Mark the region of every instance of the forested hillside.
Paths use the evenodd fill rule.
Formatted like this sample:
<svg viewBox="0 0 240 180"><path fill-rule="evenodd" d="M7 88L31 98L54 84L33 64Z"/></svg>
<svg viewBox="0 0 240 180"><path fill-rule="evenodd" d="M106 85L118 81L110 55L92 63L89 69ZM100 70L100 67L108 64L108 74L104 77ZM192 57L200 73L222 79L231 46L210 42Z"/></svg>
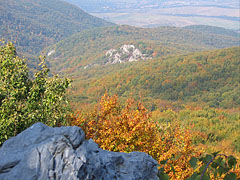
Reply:
<svg viewBox="0 0 240 180"><path fill-rule="evenodd" d="M186 29L195 30L197 32L205 32L211 34L215 34L224 35L231 36L239 39L240 35L238 32L231 30L219 27L214 26L200 25L192 25L191 26L187 26L183 27Z"/></svg>
<svg viewBox="0 0 240 180"><path fill-rule="evenodd" d="M15 42L18 50L22 52L35 55L44 48L64 38L77 32L95 27L108 26L113 24L107 22L103 20L90 15L86 13L82 10L77 7L62 1L58 0L13 0L5 0L0 2L0 32L1 38Z"/></svg>
<svg viewBox="0 0 240 180"><path fill-rule="evenodd" d="M201 25L182 27L139 28L126 25L115 25L88 14L77 7L69 4L63 0L0 0L0 148L5 141L21 132L36 122L41 122L51 126L78 126L84 129L87 138L92 138L102 149L120 152L142 151L152 156L159 164L158 176L162 179L181 180L209 179L214 180L239 180L240 174L240 39L239 32L218 27ZM120 7L129 8L138 7L152 10L158 6L149 7L148 3L155 4L154 0L148 1L130 1L124 0L123 4L115 4L116 0L111 0L113 10L121 10ZM186 1L160 1L163 12L166 4L179 11L184 5L179 7L179 2ZM0 174L12 171L19 164L14 162L11 166L0 167ZM96 3L95 7L110 9L103 4L110 2L106 1L91 0ZM223 8L235 6L237 1L230 2L223 0ZM82 0L83 4L90 9L94 8L88 0ZM54 161L52 166L65 166L61 161ZM151 17L141 12L147 19ZM219 14L224 18L234 18ZM194 4L201 1L188 1ZM76 4L76 0L67 0Z"/></svg>
<svg viewBox="0 0 240 180"><path fill-rule="evenodd" d="M239 98L240 90L239 86L240 82L239 71L240 73L240 63L239 59L240 55L239 47L233 47L233 48L195 53L187 55L172 56L134 63L107 66L103 67L97 67L79 71L78 76L74 76L74 89L71 93L72 100L80 101L92 102L96 100L107 91L111 94L118 94L119 96L126 97L132 96L136 98L140 96L145 101L158 102L155 100L159 99L171 101L192 102L197 102L198 105L202 103L214 107L231 108L240 106L240 100Z"/></svg>
<svg viewBox="0 0 240 180"><path fill-rule="evenodd" d="M227 93L225 94L232 102L239 101L238 96L233 99L229 91L239 85L239 47L171 57L153 59L148 61L112 65L99 68L91 68L90 71L86 71L77 79L83 82L78 84L81 88L77 87L75 82L74 89L70 91L72 96L77 97L76 93L86 89L85 93L90 95L96 93L100 101L93 106L86 105L82 99L77 101L82 105L75 106L78 111L73 112L69 108L65 90L70 86L70 79L60 79L56 76L49 78L49 70L43 58L39 64L40 70L36 72L33 79L29 77L29 70L24 59L17 56L17 52L13 44L0 41L2 45L0 51L0 148L11 146L12 139L5 143L4 141L16 135L36 122L43 122L50 126L72 125L82 127L86 133L87 138L92 138L102 149L120 152L142 151L147 153L160 163L158 175L161 179L181 180L189 178L195 180L201 178L215 180L236 180L240 173L239 161L234 156L239 157L240 148L239 143L240 118L239 113L239 104L235 104L231 109L221 109L211 108L205 105L201 108L201 100L193 100L198 104L188 105L188 101L183 99L184 104L175 110L168 107L155 106L149 111L140 100L144 100L144 90L149 91L151 96L151 89L156 90L153 85L158 84L159 93L173 93L169 87L173 90L192 89L193 93L197 93L207 86L210 93L213 88L218 94L219 82ZM8 162L3 161L0 174L15 172ZM128 85L124 90L124 94L118 93L122 85ZM110 97L106 92L119 94L119 99L116 94ZM162 97L153 95L154 98L160 102ZM35 135L35 131L30 130L31 137ZM190 81L190 87L184 87ZM166 88L166 92L162 91L162 87ZM209 80L215 87L209 85ZM179 82L176 87L173 82ZM206 89L203 93L209 94ZM190 94L184 94L188 98ZM130 97L136 97L137 101ZM59 144L58 140L53 144ZM198 92L194 87L199 88ZM69 140L69 145L73 145ZM49 145L47 149L53 147ZM58 161L55 166L59 166ZM39 131L44 130L40 127ZM66 152L70 150L65 148ZM140 93L137 95L138 89ZM126 91L134 93L130 94ZM125 101L123 97L127 97Z"/></svg>
<svg viewBox="0 0 240 180"><path fill-rule="evenodd" d="M168 130L179 125L184 128L190 129L191 137L191 141L200 152L203 149L209 152L215 152L220 151L225 154L233 154L239 157L240 148L239 143L239 126L240 118L239 114L240 102L239 96L240 92L240 79L239 75L240 69L240 47L233 47L231 48L191 53L192 54L169 56L145 61L94 67L79 71L76 76L73 76L73 88L68 93L73 109L80 112L74 122L77 125L87 129L91 137L98 142L98 138L94 136L95 129L102 127L95 125L95 121L98 122L104 119L106 122L102 128L106 135L106 141L101 141L101 146L113 151L118 145L106 146L105 142L118 142L118 131L123 131L116 122L120 121L121 126L127 126L131 129L136 120L141 124L143 119L150 117L145 114L148 112L152 121L160 123L160 129L165 127ZM147 109L142 109L142 104L138 105L135 112L132 107L133 106L131 98L138 102L142 102ZM128 140L126 140L126 148L133 147L129 145L135 144L134 148L138 148L137 141L129 144ZM117 103L114 95L117 95L121 104L114 107ZM135 140L130 131L126 137ZM111 130L112 125L115 127L116 131ZM144 127L144 125L140 125L138 130ZM106 96L106 93L113 96L111 97ZM181 171L180 175L184 175L183 171ZM128 132L120 133L126 135ZM135 132L135 127L131 130ZM123 114L118 115L119 111Z"/></svg>
<svg viewBox="0 0 240 180"><path fill-rule="evenodd" d="M116 27L99 28L72 35L74 36L69 37L46 49L44 53L48 56L47 59L51 66L52 70L59 73L61 71L68 74L73 73L77 73L87 65L96 63L101 64L104 60L104 56L107 51L112 48L117 49L125 44L133 44L143 52L148 54L154 58L169 55L185 54L191 52L201 51L211 49L230 47L239 45L239 38L231 35L222 33L210 33L203 31L190 30L182 28L168 27L164 27L148 29L144 28L137 28L129 26L114 26Z"/></svg>

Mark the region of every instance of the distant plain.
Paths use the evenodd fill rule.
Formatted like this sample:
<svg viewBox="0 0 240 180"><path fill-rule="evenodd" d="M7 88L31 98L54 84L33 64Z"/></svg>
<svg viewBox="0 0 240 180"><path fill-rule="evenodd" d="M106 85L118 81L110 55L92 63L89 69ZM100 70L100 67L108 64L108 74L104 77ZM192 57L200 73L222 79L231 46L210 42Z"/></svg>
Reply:
<svg viewBox="0 0 240 180"><path fill-rule="evenodd" d="M210 7L192 7L189 6L185 7L180 7L168 8L156 9L144 10L138 9L130 10L126 9L119 12L106 12L92 13L92 15L99 17L117 24L126 24L141 27L147 27L168 26L176 26L180 27L184 26L201 24L205 25L209 25L223 27L228 29L232 29L239 30L240 26L240 14L239 9L228 8Z"/></svg>

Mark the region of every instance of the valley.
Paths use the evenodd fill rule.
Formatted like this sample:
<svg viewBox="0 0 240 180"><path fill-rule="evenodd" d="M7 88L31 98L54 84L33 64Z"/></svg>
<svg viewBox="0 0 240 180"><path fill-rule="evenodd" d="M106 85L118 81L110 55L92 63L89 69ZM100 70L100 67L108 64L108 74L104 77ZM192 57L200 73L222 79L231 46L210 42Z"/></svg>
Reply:
<svg viewBox="0 0 240 180"><path fill-rule="evenodd" d="M141 27L149 27L170 26L174 26L181 27L191 25L207 25L223 27L225 28L239 30L240 25L239 22L240 15L239 14L239 3L237 0L231 1L222 0L214 1L213 0L209 1L200 0L196 1L191 0L185 1L177 1L173 0L167 1L159 1L143 0L139 2L134 0L128 1L119 1L115 0L109 1L96 1L92 0L88 1L66 0L66 1L74 4L84 9L88 12L96 16L115 23L120 24L131 25Z"/></svg>
<svg viewBox="0 0 240 180"><path fill-rule="evenodd" d="M107 150L125 152L140 151L147 153L157 160L161 167L165 167L165 171L160 174L173 180L182 180L191 177L200 178L203 168L195 163L206 165L213 158L216 168L211 166L204 175L212 180L222 180L226 177L240 176L240 75L240 63L239 2L235 0L231 1L223 0L208 1L204 0L169 1L140 0L121 0L67 0L63 1L55 0L9 0L0 2L0 141L0 145L9 138L16 135L36 122L41 122L51 126L79 126L85 131L87 140L91 138L103 149ZM219 167L224 163L230 166L220 172ZM215 157L223 155L225 160ZM201 158L206 155L207 159Z"/></svg>
<svg viewBox="0 0 240 180"><path fill-rule="evenodd" d="M217 1L211 0L208 1L204 0L196 0L198 1L190 0L165 0L161 1L149 0L139 0L141 1L133 0L121 0L123 1L115 0L100 0L102 1L94 0L80 0L82 1L76 0L64 0L66 1L81 7L83 9L87 11L94 12L104 12L108 11L109 12L114 11L114 12L118 11L120 12L124 10L129 10L129 11L142 9L146 10L147 9L168 8L183 7L189 6L196 7L215 7L228 8L237 9L238 4L240 3L236 0L231 1L223 0L215 0Z"/></svg>

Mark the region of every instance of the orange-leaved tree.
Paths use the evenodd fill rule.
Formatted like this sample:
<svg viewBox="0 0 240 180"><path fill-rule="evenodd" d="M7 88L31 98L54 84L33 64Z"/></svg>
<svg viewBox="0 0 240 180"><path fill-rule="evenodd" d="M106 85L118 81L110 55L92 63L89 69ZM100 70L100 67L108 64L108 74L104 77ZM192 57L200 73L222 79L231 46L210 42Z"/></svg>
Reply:
<svg viewBox="0 0 240 180"><path fill-rule="evenodd" d="M192 174L194 170L190 166L189 161L196 153L192 145L190 132L184 129L178 124L173 125L167 124L160 124L151 120L151 113L140 103L138 103L131 99L128 99L124 106L120 103L117 96L108 96L106 93L101 99L100 103L91 111L87 113L78 112L76 118L72 121L72 125L77 125L84 129L87 138L92 138L102 148L106 150L122 152L128 152L137 151L146 152L161 163L165 160L167 160L164 166L166 172L170 175L171 179L184 179Z"/></svg>

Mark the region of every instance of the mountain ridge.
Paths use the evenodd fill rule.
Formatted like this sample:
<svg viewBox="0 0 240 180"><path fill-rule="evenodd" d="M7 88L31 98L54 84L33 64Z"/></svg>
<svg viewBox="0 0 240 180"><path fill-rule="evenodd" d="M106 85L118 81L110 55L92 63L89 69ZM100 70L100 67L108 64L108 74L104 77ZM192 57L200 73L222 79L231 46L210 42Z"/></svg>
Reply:
<svg viewBox="0 0 240 180"><path fill-rule="evenodd" d="M227 35L216 34L212 33L200 32L195 30L172 27L148 28L138 28L130 26L115 26L113 27L106 27L94 29L75 34L45 49L44 52L45 56L52 51L56 52L50 56L52 57L47 57L47 60L50 64L53 71L57 73L61 73L73 71L78 71L89 64L98 64L104 60L105 53L110 49L118 49L124 44L131 44L143 52L149 51L147 54L154 57L163 57L169 55L174 55L219 48L224 48L239 45L239 38L234 37ZM54 64L58 64L57 68Z"/></svg>
<svg viewBox="0 0 240 180"><path fill-rule="evenodd" d="M31 54L35 54L40 52L43 48L77 32L79 32L85 29L89 29L94 27L107 26L113 25L113 24L88 14L79 8L73 5L63 1L57 0L53 0L49 1L45 0L36 0L38 1L30 0L10 0L6 1L0 1L0 14L1 18L0 23L0 33L6 40L10 40L16 42L17 47L21 52Z"/></svg>

